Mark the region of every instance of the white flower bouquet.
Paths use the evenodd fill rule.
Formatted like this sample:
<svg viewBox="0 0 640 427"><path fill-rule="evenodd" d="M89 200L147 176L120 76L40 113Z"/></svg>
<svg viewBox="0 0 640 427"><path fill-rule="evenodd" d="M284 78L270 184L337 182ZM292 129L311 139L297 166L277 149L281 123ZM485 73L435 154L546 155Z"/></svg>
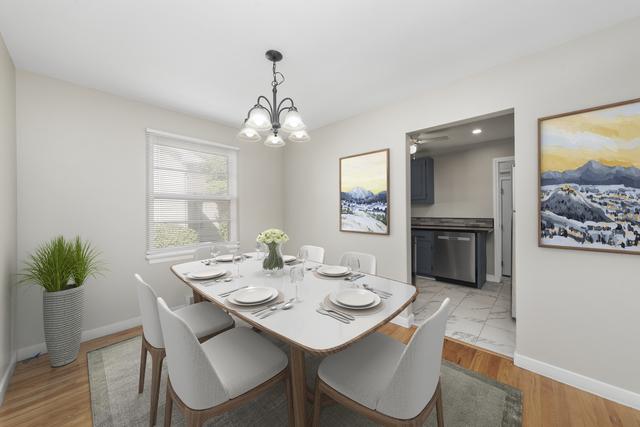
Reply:
<svg viewBox="0 0 640 427"><path fill-rule="evenodd" d="M276 272L284 268L281 245L289 240L289 238L285 232L279 229L272 228L264 231L257 236L256 241L266 245L268 249L268 253L263 262L263 268L267 273Z"/></svg>
<svg viewBox="0 0 640 427"><path fill-rule="evenodd" d="M262 243L268 245L273 243L277 244L281 244L286 242L290 239L285 232L279 229L271 228L273 229L268 229L264 231L257 236L257 242Z"/></svg>

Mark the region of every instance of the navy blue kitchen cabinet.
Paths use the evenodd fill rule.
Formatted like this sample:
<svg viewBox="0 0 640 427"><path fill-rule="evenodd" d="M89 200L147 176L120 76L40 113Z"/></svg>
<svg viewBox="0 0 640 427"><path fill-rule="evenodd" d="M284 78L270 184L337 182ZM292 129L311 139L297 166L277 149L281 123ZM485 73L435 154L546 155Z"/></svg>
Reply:
<svg viewBox="0 0 640 427"><path fill-rule="evenodd" d="M426 204L434 204L434 163L433 158L427 157L422 157L420 158L411 159L411 200L413 203Z"/></svg>

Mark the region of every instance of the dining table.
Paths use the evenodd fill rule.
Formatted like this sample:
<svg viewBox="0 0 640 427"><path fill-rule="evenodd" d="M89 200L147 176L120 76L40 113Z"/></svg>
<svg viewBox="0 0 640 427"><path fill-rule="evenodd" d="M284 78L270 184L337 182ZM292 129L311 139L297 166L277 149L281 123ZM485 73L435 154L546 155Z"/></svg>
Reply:
<svg viewBox="0 0 640 427"><path fill-rule="evenodd" d="M348 277L356 280L347 280L343 277L324 277L316 270L324 265L309 261L303 263L295 261L293 266L285 266L282 272L270 273L263 270L261 256L256 253L246 253L244 262L238 264L230 262L214 262L210 260L198 260L176 264L171 267L172 272L193 291L194 302L209 301L237 317L263 333L271 335L289 346L289 361L293 406L293 425L298 426L308 425L305 404L307 396L307 387L305 379L305 353L316 356L325 356L342 350L377 330L398 315L416 299L417 291L414 286L400 281L369 274ZM330 305L329 296L346 289L366 287L382 297L376 308L359 312L351 310L340 311L354 314L349 322L319 312L320 304ZM229 298L229 292L244 289L249 286L269 287L277 290L280 303L272 310L266 307L272 306L273 302L250 308L233 304ZM189 277L195 273L203 273L212 268L225 269L227 273L223 279L205 280L194 280ZM291 283L289 269L297 267L305 273L301 282ZM287 309L282 309L283 303L291 301ZM261 313L253 314L259 309L265 309ZM271 312L265 318L265 312Z"/></svg>

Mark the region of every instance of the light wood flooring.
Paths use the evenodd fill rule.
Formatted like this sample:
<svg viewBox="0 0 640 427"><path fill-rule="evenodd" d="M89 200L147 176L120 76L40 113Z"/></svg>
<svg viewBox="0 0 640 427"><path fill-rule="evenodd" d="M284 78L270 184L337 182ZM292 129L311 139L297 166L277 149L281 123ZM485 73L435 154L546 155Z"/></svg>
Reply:
<svg viewBox="0 0 640 427"><path fill-rule="evenodd" d="M598 397L514 366L511 359L476 347L447 338L444 347L444 359L523 390L523 426L600 426L640 426L640 412ZM50 368L46 354L31 361L18 363L0 411L0 426L6 427L21 426L91 426L91 415L86 352L141 334L141 328L134 328L129 330L83 343L78 360L62 368ZM403 342L407 342L414 331L389 324L379 330Z"/></svg>

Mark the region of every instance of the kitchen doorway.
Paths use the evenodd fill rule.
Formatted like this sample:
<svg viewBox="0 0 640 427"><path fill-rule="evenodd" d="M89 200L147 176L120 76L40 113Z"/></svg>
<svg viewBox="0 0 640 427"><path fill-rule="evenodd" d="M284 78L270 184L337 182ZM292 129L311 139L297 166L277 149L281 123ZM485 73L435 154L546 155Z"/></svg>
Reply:
<svg viewBox="0 0 640 427"><path fill-rule="evenodd" d="M447 297L451 301L446 333L448 337L510 356L515 352L515 320L512 310L515 270L513 245L515 219L513 190L515 158L514 112L510 110L407 133L409 219L412 277L419 293L412 310L417 323L427 319Z"/></svg>

